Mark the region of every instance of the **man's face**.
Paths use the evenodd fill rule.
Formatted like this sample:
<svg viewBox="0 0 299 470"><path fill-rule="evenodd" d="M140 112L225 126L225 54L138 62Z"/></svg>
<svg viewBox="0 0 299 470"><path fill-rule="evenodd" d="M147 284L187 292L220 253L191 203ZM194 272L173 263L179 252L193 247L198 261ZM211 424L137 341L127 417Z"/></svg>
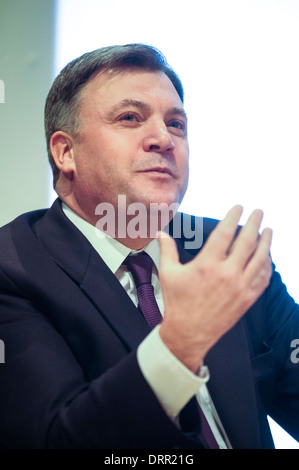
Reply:
<svg viewBox="0 0 299 470"><path fill-rule="evenodd" d="M188 156L187 123L181 100L169 78L163 72L154 73L136 69L115 74L100 73L91 79L83 90L80 112L81 127L74 138L74 157L75 167L73 183L74 195L78 204L89 220L95 213L95 208L99 203L108 202L117 207L118 195L126 195L127 205L137 202L145 204L148 209L150 203L180 203L186 191L188 178Z"/></svg>

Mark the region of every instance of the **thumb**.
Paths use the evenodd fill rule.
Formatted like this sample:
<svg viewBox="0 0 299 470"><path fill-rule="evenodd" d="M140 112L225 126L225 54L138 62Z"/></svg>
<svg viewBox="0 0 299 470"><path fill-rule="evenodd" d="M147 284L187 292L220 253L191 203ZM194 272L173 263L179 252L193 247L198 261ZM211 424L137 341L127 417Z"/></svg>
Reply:
<svg viewBox="0 0 299 470"><path fill-rule="evenodd" d="M179 263L179 257L177 248L176 244L174 240L170 235L162 231L158 231L157 236L159 241L160 249L160 269L163 269Z"/></svg>

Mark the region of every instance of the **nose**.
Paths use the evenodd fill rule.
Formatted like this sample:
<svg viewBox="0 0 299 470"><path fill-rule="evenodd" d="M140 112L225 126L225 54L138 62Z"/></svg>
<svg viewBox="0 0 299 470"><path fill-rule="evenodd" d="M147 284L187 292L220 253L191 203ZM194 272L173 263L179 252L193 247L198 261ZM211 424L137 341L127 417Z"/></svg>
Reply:
<svg viewBox="0 0 299 470"><path fill-rule="evenodd" d="M155 151L161 153L168 152L173 149L175 145L172 136L169 132L167 127L164 122L156 122L148 126L146 130L146 135L143 141L143 147L145 151Z"/></svg>

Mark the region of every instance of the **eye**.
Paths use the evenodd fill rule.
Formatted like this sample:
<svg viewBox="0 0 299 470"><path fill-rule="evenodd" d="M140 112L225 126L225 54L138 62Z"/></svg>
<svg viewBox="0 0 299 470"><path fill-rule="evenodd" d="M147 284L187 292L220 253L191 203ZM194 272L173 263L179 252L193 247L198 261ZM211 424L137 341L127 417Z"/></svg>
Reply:
<svg viewBox="0 0 299 470"><path fill-rule="evenodd" d="M187 127L185 122L181 120L175 119L174 119L167 124L167 126L173 129L176 134L181 135L185 134L186 133L186 129Z"/></svg>
<svg viewBox="0 0 299 470"><path fill-rule="evenodd" d="M183 124L178 121L174 121L170 123L170 126L173 127L180 129L183 127Z"/></svg>
<svg viewBox="0 0 299 470"><path fill-rule="evenodd" d="M133 112L127 112L119 116L118 121L122 121L130 123L136 123L141 121L140 116L137 114Z"/></svg>

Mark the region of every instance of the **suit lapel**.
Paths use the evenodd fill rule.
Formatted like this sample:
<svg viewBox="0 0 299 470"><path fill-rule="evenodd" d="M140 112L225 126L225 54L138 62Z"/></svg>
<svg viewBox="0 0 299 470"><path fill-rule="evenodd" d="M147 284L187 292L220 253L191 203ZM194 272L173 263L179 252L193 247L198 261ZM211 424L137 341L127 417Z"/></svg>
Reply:
<svg viewBox="0 0 299 470"><path fill-rule="evenodd" d="M92 303L94 303L106 320L118 335L127 345L131 349L135 349L150 331L150 327L140 312L135 306L115 276L94 250L92 250L86 273L81 284L81 288L88 297Z"/></svg>
<svg viewBox="0 0 299 470"><path fill-rule="evenodd" d="M67 218L62 211L60 201L56 200L52 207L38 223L36 227L37 235L49 254L61 268L65 272L78 284L84 294L98 311L106 320L114 331L129 349L135 349L149 332L150 328L144 318L129 297L115 276L83 235Z"/></svg>

